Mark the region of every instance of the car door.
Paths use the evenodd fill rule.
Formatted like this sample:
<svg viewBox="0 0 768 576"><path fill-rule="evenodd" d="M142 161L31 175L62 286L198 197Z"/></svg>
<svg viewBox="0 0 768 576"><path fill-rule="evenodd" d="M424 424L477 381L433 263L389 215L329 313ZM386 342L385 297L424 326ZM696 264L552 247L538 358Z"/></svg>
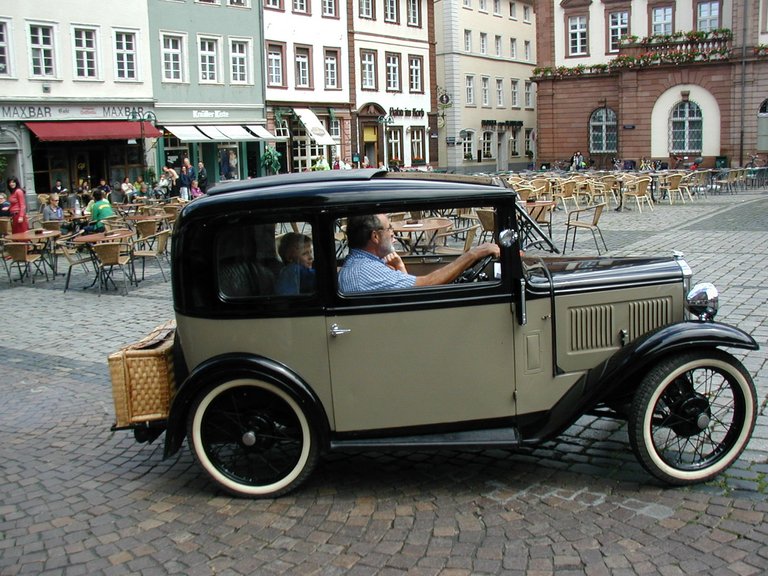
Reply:
<svg viewBox="0 0 768 576"><path fill-rule="evenodd" d="M447 424L466 421L507 418L515 415L515 332L517 325L511 304L508 284L491 273L491 279L481 282L375 293L336 295L326 320L335 430L341 432Z"/></svg>

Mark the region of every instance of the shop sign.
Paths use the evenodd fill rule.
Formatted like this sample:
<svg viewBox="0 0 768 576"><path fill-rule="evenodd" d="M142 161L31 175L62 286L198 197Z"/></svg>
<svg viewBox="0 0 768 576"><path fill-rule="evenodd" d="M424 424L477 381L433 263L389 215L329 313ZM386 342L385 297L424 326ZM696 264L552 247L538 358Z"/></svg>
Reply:
<svg viewBox="0 0 768 576"><path fill-rule="evenodd" d="M390 107L389 112L390 117L404 117L423 118L425 114L424 109L416 108L400 108Z"/></svg>
<svg viewBox="0 0 768 576"><path fill-rule="evenodd" d="M39 120L81 120L85 119L102 120L124 120L130 117L140 117L151 109L140 106L130 105L59 105L53 104L41 105L19 104L6 104L0 105L0 120L32 121Z"/></svg>
<svg viewBox="0 0 768 576"><path fill-rule="evenodd" d="M228 119L230 116L230 112L221 110L192 110L192 119Z"/></svg>

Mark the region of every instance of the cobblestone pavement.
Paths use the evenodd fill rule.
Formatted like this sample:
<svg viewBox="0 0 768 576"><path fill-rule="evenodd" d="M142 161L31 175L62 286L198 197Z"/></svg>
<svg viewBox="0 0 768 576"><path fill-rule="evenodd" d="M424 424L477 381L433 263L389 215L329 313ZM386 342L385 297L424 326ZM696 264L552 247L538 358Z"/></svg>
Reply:
<svg viewBox="0 0 768 576"><path fill-rule="evenodd" d="M264 501L233 500L214 489L186 450L163 462L161 443L137 444L128 432L109 432L114 416L105 356L171 316L170 289L155 272L127 296L80 290L88 277L76 272L72 291L62 294L63 281L0 287L6 310L0 356L2 403L0 407L0 575L161 575L348 574L457 576L471 574L663 574L763 574L768 568L768 438L766 356L768 293L765 259L768 242L768 191L751 191L734 195L712 195L693 204L658 205L654 212L607 212L600 224L613 254L641 254L683 250L698 279L712 280L721 290L720 320L742 327L759 341L761 350L740 356L755 378L760 400L758 424L748 450L728 472L709 485L671 489L652 480L633 459L623 424L584 417L556 442L517 454L503 450L397 453L333 456L323 461L305 486L289 497ZM577 241L577 254L595 250L589 233ZM555 215L555 239L562 245L564 213Z"/></svg>

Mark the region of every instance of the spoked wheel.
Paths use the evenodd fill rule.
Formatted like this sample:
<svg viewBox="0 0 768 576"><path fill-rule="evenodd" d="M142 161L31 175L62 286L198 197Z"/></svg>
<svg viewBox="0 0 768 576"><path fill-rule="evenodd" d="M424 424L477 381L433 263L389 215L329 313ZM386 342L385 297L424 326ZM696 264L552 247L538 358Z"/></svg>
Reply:
<svg viewBox="0 0 768 576"><path fill-rule="evenodd" d="M677 355L663 361L648 373L637 390L632 406L629 421L629 439L635 453L642 465L653 475L669 484L682 485L706 481L714 477L731 465L744 449L751 435L756 419L756 392L751 377L742 364L730 355L718 350L710 350Z"/></svg>
<svg viewBox="0 0 768 576"><path fill-rule="evenodd" d="M241 496L254 497L275 497L294 489L309 476L318 458L316 435L303 410L291 396L273 385L259 380L236 380L215 385L201 394L191 409L188 419L188 437L194 455L213 480L228 492Z"/></svg>

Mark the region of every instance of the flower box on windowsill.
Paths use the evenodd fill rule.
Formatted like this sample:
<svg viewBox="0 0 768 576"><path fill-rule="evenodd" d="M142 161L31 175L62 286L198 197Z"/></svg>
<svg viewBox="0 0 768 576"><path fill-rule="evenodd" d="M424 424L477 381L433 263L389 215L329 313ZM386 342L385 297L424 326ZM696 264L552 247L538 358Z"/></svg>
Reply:
<svg viewBox="0 0 768 576"><path fill-rule="evenodd" d="M423 165L426 163L424 159L416 157L412 159L412 165Z"/></svg>

